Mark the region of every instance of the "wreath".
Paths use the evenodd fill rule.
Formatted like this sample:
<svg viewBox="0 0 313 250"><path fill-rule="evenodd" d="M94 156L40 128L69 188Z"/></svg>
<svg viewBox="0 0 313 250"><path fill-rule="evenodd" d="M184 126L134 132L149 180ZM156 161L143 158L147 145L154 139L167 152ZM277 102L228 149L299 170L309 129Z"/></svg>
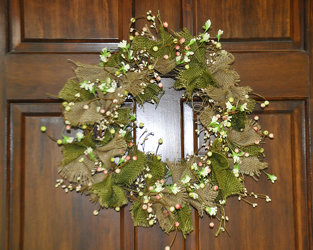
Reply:
<svg viewBox="0 0 313 250"><path fill-rule="evenodd" d="M258 102L263 109L270 103L265 100L254 100L251 87L239 87L239 75L230 67L234 60L234 56L221 48L220 38L224 31L219 30L216 36L212 37L209 32L211 25L210 19L206 21L201 34L194 36L185 28L179 32L170 31L168 24L148 11L145 17L131 18L129 43L125 40L119 43L117 51L111 51L105 48L100 53L100 65L92 65L75 62L75 77L68 80L57 96L65 102L62 103L65 126L62 139L54 139L62 149L63 158L58 169L61 179L56 180L56 187L61 186L66 192L75 191L89 196L91 201L99 204L99 208L92 213L96 216L102 208L112 208L119 212L121 207L131 202L130 212L135 226L151 227L158 222L164 232L181 231L185 238L193 229L191 207L195 208L201 217L206 214L217 219L219 223L216 236L225 230L225 223L228 219L225 213L226 199L231 196L236 196L256 208L257 203L250 202L247 197L263 198L268 202L272 200L267 195L248 193L244 183L246 176L257 179L263 172L273 184L277 177L265 171L268 165L264 160L264 150L261 145L266 138L274 138L273 134L261 129L258 122L259 117L250 115ZM142 106L146 101L157 105L163 93L162 76L169 76L175 79L174 88L184 90L183 99L192 104L193 111L197 116L198 128L196 134L203 137L203 143L197 152L188 156L180 162L163 161L161 155L140 151L140 140L146 140L145 130L136 143L133 132L145 126L137 120L129 104ZM134 23L141 18L145 19L147 24L140 30L136 30ZM46 126L41 126L42 132L46 132ZM164 141L160 138L158 148ZM213 229L214 223L210 222L209 226Z"/></svg>

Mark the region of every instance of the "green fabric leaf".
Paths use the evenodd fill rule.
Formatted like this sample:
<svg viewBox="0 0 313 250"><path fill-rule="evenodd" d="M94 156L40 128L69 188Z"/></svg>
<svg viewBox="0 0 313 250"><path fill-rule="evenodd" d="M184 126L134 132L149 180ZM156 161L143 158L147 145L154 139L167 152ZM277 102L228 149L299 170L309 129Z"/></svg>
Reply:
<svg viewBox="0 0 313 250"><path fill-rule="evenodd" d="M140 202L136 201L135 200L131 207L131 214L134 225L134 226L138 226L149 227L149 223L147 219L148 217L148 213L147 211L142 209L142 205Z"/></svg>
<svg viewBox="0 0 313 250"><path fill-rule="evenodd" d="M90 183L94 183L94 180L92 175L92 171L95 167L94 163L90 158L85 155L82 155L82 156L71 161L67 164L62 165L58 167L58 171L60 175L68 181L71 182L78 182L77 178L81 179L80 180L79 182L84 185L88 185Z"/></svg>
<svg viewBox="0 0 313 250"><path fill-rule="evenodd" d="M118 186L113 184L112 175L110 175L105 179L99 183L94 184L91 188L91 192L95 194L99 197L99 204L104 207L108 208L109 207L119 207L124 205L128 203L125 192L122 188Z"/></svg>
<svg viewBox="0 0 313 250"><path fill-rule="evenodd" d="M174 221L172 217L172 216L174 217L170 211L160 203L154 203L152 206L153 209L157 218L159 224L162 230L166 233L168 233L174 230Z"/></svg>
<svg viewBox="0 0 313 250"><path fill-rule="evenodd" d="M161 97L164 92L158 85L151 83L149 83L144 89L144 93L142 94L137 95L135 98L138 103L138 104L142 105L146 102L153 102L158 103Z"/></svg>
<svg viewBox="0 0 313 250"><path fill-rule="evenodd" d="M70 143L72 144L66 144L62 146L63 159L62 160L61 165L65 166L77 158L81 155L83 155L85 150L87 148L79 144L75 143Z"/></svg>
<svg viewBox="0 0 313 250"><path fill-rule="evenodd" d="M115 175L115 183L123 185L131 185L141 173L144 169L146 165L146 158L143 152L139 151L135 151L131 153L131 157L136 155L137 156L137 160L133 160L132 157L131 159L126 165L121 168L121 172L120 173Z"/></svg>
<svg viewBox="0 0 313 250"><path fill-rule="evenodd" d="M78 126L84 124L92 124L100 122L103 118L103 114L102 116L97 110L98 107L100 107L100 104L94 101L93 102L87 101L83 101L85 102L77 102L73 105L69 111L64 110L63 114L65 119L66 120L70 122L72 126ZM83 108L87 104L89 108L87 110Z"/></svg>
<svg viewBox="0 0 313 250"><path fill-rule="evenodd" d="M219 152L219 154L222 150L222 144L217 137L213 142L212 147L212 151Z"/></svg>
<svg viewBox="0 0 313 250"><path fill-rule="evenodd" d="M117 68L117 69L121 67L124 60L121 55L120 53L115 53L117 54L112 54L112 57L111 55L110 60L104 65L107 67Z"/></svg>
<svg viewBox="0 0 313 250"><path fill-rule="evenodd" d="M184 238L186 238L186 235L193 231L193 225L190 206L185 206L180 209L179 209L175 215L176 219L179 223L179 225L178 229L182 231Z"/></svg>
<svg viewBox="0 0 313 250"><path fill-rule="evenodd" d="M58 96L59 98L69 102L74 101L74 100L79 102L82 101L86 101L90 100L94 98L94 95L84 89L80 88L80 86L78 82L75 79L71 78L72 79L68 79L62 90L59 92ZM80 94L80 97L78 97L74 96L78 93Z"/></svg>
<svg viewBox="0 0 313 250"><path fill-rule="evenodd" d="M252 145L250 146L242 147L241 150L245 152L249 153L250 156L257 156L262 154L261 149L261 147L260 146Z"/></svg>
<svg viewBox="0 0 313 250"><path fill-rule="evenodd" d="M102 181L102 182L94 184L91 188L91 192L95 194L99 197L99 204L107 208L110 206L110 200L112 196L113 191L112 190L112 183L113 185L112 178L112 174Z"/></svg>
<svg viewBox="0 0 313 250"><path fill-rule="evenodd" d="M232 128L237 131L241 131L240 130L245 128L245 122L247 118L246 114L243 112L238 112L234 114L233 113L231 120Z"/></svg>
<svg viewBox="0 0 313 250"><path fill-rule="evenodd" d="M214 152L213 151L212 156L210 159L213 165L215 165L219 167L219 169L227 169L229 168L229 164L228 160L224 154L216 152Z"/></svg>
<svg viewBox="0 0 313 250"><path fill-rule="evenodd" d="M220 165L213 164L213 170L219 189L219 194L220 192L222 198L225 199L229 196L241 193L243 191L244 187L239 180L239 179L234 176L233 172L229 169L224 169L219 166Z"/></svg>
<svg viewBox="0 0 313 250"><path fill-rule="evenodd" d="M206 88L211 85L214 85L215 82L213 77L210 73L207 67L204 67L198 63L190 63L190 68L186 70L182 70L180 71L174 84L175 89L182 89L182 88L186 89L186 93L187 97L191 98L192 94L195 89L199 89Z"/></svg>
<svg viewBox="0 0 313 250"><path fill-rule="evenodd" d="M162 161L157 159L157 156L153 155L151 155L149 159L148 165L150 169L150 172L155 180L160 180L164 178L166 171L166 165Z"/></svg>
<svg viewBox="0 0 313 250"><path fill-rule="evenodd" d="M129 108L121 108L117 110L118 114L118 116L116 120L115 121L116 124L121 124L125 125L129 123L130 117L130 113L133 111Z"/></svg>
<svg viewBox="0 0 313 250"><path fill-rule="evenodd" d="M252 113L253 109L254 110L256 103L256 101L254 99L250 98L249 97L249 101L247 103L247 111L248 113Z"/></svg>

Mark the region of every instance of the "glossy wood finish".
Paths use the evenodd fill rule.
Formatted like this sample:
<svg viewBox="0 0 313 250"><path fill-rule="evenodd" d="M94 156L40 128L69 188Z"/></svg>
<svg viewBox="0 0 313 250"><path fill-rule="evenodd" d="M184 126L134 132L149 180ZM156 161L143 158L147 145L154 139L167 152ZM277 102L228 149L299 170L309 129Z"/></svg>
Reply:
<svg viewBox="0 0 313 250"><path fill-rule="evenodd" d="M226 211L230 219L227 228L231 235L224 234L217 238L208 226L209 218L201 219L193 212L195 230L185 241L180 233L172 249L304 249L312 249L312 139L313 71L313 0L258 0L254 1L230 0L177 0L173 1L135 0L100 1L96 0L84 1L0 0L0 155L0 226L0 249L26 249L123 249L150 250L161 249L172 240L173 234L164 235L158 226L148 229L134 228L127 207L119 213L110 210L104 211L96 218L92 214L94 207L86 198L74 193L68 194L54 188L57 165L61 158L60 149L39 131L39 127L45 123L53 135L59 136L63 127L58 100L47 97L47 93L56 94L64 84L65 79L72 76L71 65L66 62L69 58L87 63L98 63L98 50L104 47L116 47L119 41L128 38L128 21L130 17L144 15L149 8L155 12L160 9L163 20L168 21L171 29L176 30L186 26L196 34L201 28L202 22L210 18L214 26L212 34L219 28L225 31L223 38L224 48L234 52L236 59L234 67L240 75L242 85L249 85L257 92L272 101L270 107L264 111L255 111L261 116L261 124L275 133L275 139L266 143L266 152L271 169L279 178L274 186L263 176L258 183L247 179L249 190L269 194L273 201L267 204L261 201L256 209L234 199L230 200ZM164 144L159 151L164 158L177 159L193 151L197 146L193 131L195 117L189 105L181 101L181 93L168 89L157 109L148 104L142 110L137 108L137 117L156 135L147 141L146 150L155 150L158 138L163 137ZM173 81L166 79L163 84L167 89Z"/></svg>

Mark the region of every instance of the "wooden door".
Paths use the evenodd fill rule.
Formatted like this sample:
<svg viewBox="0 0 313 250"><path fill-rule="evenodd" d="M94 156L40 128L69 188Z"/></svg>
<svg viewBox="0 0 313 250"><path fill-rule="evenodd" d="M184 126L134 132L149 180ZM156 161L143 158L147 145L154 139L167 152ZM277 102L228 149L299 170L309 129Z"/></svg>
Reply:
<svg viewBox="0 0 313 250"><path fill-rule="evenodd" d="M74 193L67 194L54 188L58 163L62 157L59 148L39 131L41 124L46 124L52 134L58 136L63 125L60 115L60 101L49 97L47 93L56 94L62 87L66 79L73 75L67 58L87 63L98 63L98 51L105 47L115 47L119 41L128 37L128 22L131 16L140 16L150 9L156 12L159 8L162 16L175 31L187 26L194 34L200 31L203 24L209 17L214 25L213 34L219 28L224 30L223 40L224 48L234 53L236 61L234 66L241 76L241 85L248 85L272 102L266 111L260 111L261 123L275 134L276 138L265 146L271 170L279 177L275 186L262 177L259 183L252 181L248 183L249 189L269 194L273 201L268 204L260 202L256 209L234 199L230 200L226 210L230 218L227 228L231 235L224 234L217 238L208 226L209 218L200 219L194 212L195 231L185 240L179 235L172 249L312 249L312 130L313 38L313 1L309 0L138 0L0 0L0 108L1 127L0 140L0 174L1 178L0 193L0 219L1 223L0 238L1 249L23 249L28 250L55 249L109 249L152 249L161 249L171 241L173 235L165 236L158 226L147 229L133 227L127 207L118 213L111 210L104 211L97 217L92 215L93 207L87 198ZM158 109L147 106L144 111L138 111L138 118L146 123L150 130L165 140L161 152L172 159L192 151L196 144L193 133L193 114L186 104L180 101L180 93L169 90ZM172 80L164 80L168 87Z"/></svg>

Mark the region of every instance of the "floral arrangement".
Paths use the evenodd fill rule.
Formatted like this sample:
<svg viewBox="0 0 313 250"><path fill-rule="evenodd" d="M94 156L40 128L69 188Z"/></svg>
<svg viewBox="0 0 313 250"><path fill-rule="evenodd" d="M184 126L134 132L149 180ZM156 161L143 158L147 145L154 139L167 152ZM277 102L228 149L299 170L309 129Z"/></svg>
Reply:
<svg viewBox="0 0 313 250"><path fill-rule="evenodd" d="M224 31L219 30L213 38L209 32L211 25L210 19L203 25L203 33L193 36L186 28L179 32L170 31L168 23L161 21L160 16L153 16L149 10L146 17L147 24L140 30L135 29L136 18L131 18L129 43L125 41L120 42L116 51L111 51L105 48L100 53L100 65L92 65L75 62L75 77L68 80L58 96L62 101L66 133L59 139L54 139L62 149L63 157L58 170L62 178L57 180L56 187L61 186L66 192L75 191L89 196L91 201L99 204L99 208L93 212L96 216L102 208L112 208L119 212L121 207L131 202L131 215L135 226L151 227L157 222L164 232L181 231L184 237L193 230L191 207L195 208L201 217L205 215L218 219L219 223L216 234L225 231L225 222L229 219L224 212L228 197L235 196L256 208L257 203L249 202L248 195L271 201L267 195L258 195L248 192L244 183L246 176L256 179L263 173L273 182L278 178L264 170L269 166L264 160L264 150L261 145L266 138L274 138L273 134L261 129L258 116L250 117L256 103L251 88L239 86L239 75L230 67L234 60L233 55L222 49L220 38ZM188 102L194 103L197 99L200 105L193 105L193 110L197 115L199 128L195 131L199 136L203 134L204 140L198 151L179 162L162 161L161 155L141 151L134 139L134 131L145 126L137 120L131 105L135 103L141 105L147 102L158 104L163 93L162 76L170 76L175 79L174 88L184 90L183 98ZM260 103L263 109L270 103L265 100ZM41 126L42 132L46 132L46 126ZM158 147L164 142L160 138ZM214 228L214 221L208 225Z"/></svg>

